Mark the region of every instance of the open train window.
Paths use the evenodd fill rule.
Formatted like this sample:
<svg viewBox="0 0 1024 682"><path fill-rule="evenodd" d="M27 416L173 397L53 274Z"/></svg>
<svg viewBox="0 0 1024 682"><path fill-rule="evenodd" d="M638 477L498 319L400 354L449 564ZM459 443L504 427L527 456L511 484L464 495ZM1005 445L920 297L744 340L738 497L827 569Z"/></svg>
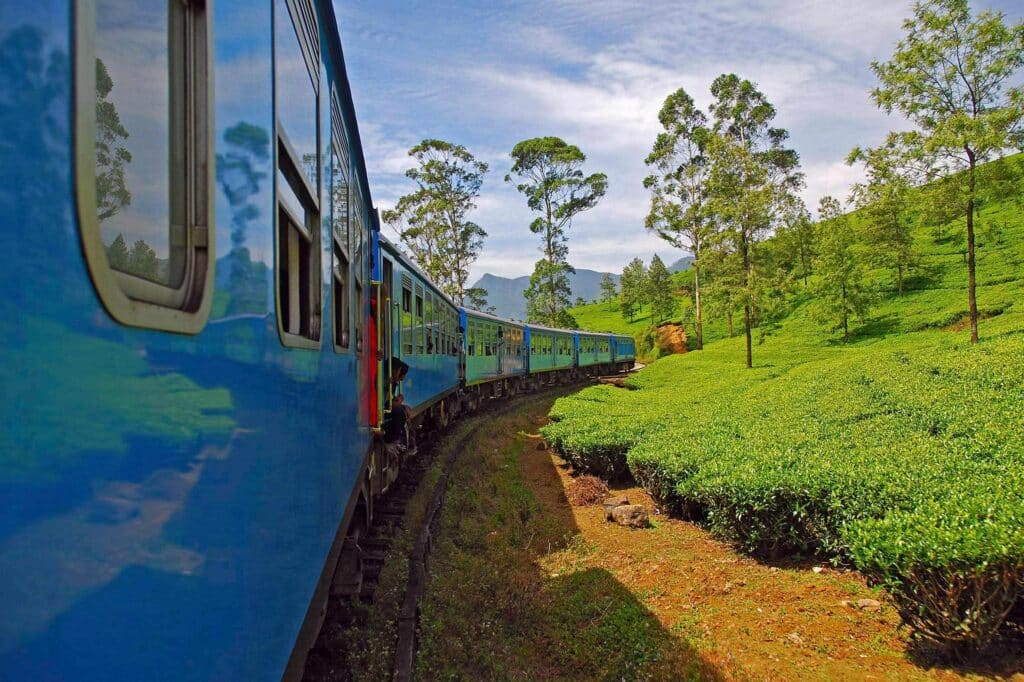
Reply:
<svg viewBox="0 0 1024 682"><path fill-rule="evenodd" d="M75 3L76 36L75 85L76 190L83 250L98 296L112 317L123 324L193 334L198 333L208 319L213 291L214 247L212 72L210 13L202 0L163 3L133 2L129 13L115 0L86 0Z"/></svg>
<svg viewBox="0 0 1024 682"><path fill-rule="evenodd" d="M319 35L314 8L310 0L277 0L274 5L275 95L278 166L275 185L277 200L277 295L279 329L284 345L318 349L321 335L321 259L320 236L320 134L319 127L320 75Z"/></svg>
<svg viewBox="0 0 1024 682"><path fill-rule="evenodd" d="M413 342L412 337L413 327L412 304L412 288L411 279L406 275L402 275L401 325L401 333L402 353L407 356L413 354Z"/></svg>
<svg viewBox="0 0 1024 682"><path fill-rule="evenodd" d="M330 211L331 219L332 250L334 261L332 272L332 287L334 347L337 351L347 351L351 344L351 300L352 294L350 264L351 258L349 235L350 215L350 196L348 148L339 106L336 96L332 96L331 103Z"/></svg>
<svg viewBox="0 0 1024 682"><path fill-rule="evenodd" d="M425 324L425 353L429 355L434 353L435 344L434 341L434 302L433 295L429 290L425 294L425 312L424 316Z"/></svg>
<svg viewBox="0 0 1024 682"><path fill-rule="evenodd" d="M415 338L416 354L421 355L425 354L424 311L424 302L422 286L416 283L415 310Z"/></svg>

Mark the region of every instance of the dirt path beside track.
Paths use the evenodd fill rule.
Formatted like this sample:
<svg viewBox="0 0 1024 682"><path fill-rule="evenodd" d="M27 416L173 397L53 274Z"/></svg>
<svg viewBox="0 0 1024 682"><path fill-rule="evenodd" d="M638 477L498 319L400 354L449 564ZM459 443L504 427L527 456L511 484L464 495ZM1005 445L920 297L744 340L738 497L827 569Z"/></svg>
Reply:
<svg viewBox="0 0 1024 682"><path fill-rule="evenodd" d="M428 588L421 609L418 678L429 679L960 679L953 669L923 667L910 660L896 613L858 574L815 565L768 565L740 555L693 524L654 515L651 529L632 530L605 522L601 506L571 507L564 492L571 479L563 461L548 449L537 433L557 393L524 398L515 409L492 419L465 450L452 477L430 559ZM638 487L613 487L613 493L654 509L654 502ZM1020 662L1002 661L998 673L1011 674L1022 669Z"/></svg>

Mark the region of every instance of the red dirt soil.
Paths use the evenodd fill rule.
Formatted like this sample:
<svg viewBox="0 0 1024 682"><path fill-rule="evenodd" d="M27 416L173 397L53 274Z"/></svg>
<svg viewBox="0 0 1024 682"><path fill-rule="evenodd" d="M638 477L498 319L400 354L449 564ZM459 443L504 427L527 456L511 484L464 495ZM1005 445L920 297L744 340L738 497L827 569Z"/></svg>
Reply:
<svg viewBox="0 0 1024 682"><path fill-rule="evenodd" d="M654 614L664 628L695 647L706 662L727 679L818 679L823 680L964 679L949 669L919 667L907 657L906 632L899 627L899 617L880 591L869 588L859 574L811 564L796 566L770 566L742 555L693 524L654 514L650 530L633 530L606 522L602 506L568 506L565 493L573 480L564 462L553 451L527 449L519 460L527 484L547 513L572 514L581 535L595 549L586 560L587 567L607 569ZM638 487L613 487L610 494L656 510L656 503ZM1020 664L1009 663L1004 673L1023 680ZM857 606L859 600L881 601Z"/></svg>

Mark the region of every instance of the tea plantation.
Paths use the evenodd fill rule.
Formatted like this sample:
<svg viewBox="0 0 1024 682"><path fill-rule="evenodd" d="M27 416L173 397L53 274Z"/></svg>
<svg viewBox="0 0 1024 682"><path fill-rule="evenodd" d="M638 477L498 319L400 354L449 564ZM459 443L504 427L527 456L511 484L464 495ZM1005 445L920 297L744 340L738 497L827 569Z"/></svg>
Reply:
<svg viewBox="0 0 1024 682"><path fill-rule="evenodd" d="M818 555L853 566L886 587L902 617L917 635L956 654L978 650L998 634L1024 593L1024 219L1018 204L1006 201L983 210L978 263L981 344L972 347L962 321L966 313L966 270L954 225L946 232L923 228L915 236L921 264L903 297L896 295L891 272L873 271L881 298L848 344L817 326L807 314L811 295L797 287L791 312L776 331L754 347L754 370L744 369L742 338L724 338L708 343L703 351L660 359L627 381L629 390L598 385L556 402L544 436L579 470L610 477L627 471L675 513L697 521L755 556Z"/></svg>

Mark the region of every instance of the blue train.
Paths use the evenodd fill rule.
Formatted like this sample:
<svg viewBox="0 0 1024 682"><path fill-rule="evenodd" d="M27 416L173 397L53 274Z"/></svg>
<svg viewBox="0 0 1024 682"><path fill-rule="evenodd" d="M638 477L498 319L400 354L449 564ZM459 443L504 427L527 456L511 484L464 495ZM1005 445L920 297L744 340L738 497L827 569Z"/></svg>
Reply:
<svg viewBox="0 0 1024 682"><path fill-rule="evenodd" d="M462 308L379 234L333 8L327 0L174 0L36 0L0 3L0 266L3 360L0 364L0 679L124 680L267 679L298 676L319 628L329 585L346 558L373 517L374 500L395 478L399 462L387 460L376 435L391 408L393 357L412 367L400 388L422 428L437 428L486 399L633 364L630 338L536 327Z"/></svg>

